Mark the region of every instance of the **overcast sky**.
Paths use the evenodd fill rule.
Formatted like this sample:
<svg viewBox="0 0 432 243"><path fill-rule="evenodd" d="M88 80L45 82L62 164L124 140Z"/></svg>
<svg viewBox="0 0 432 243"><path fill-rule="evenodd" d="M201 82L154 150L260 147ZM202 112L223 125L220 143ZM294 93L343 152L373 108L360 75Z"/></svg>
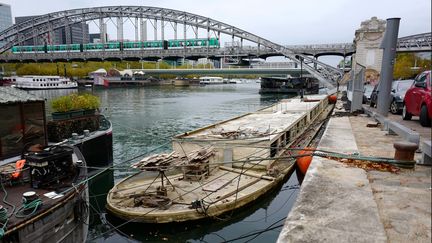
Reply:
<svg viewBox="0 0 432 243"><path fill-rule="evenodd" d="M28 15L34 15L76 8L117 5L138 5L164 7L185 11L209 17L235 26L281 44L302 44L348 42L353 40L355 30L359 27L361 22L374 16L383 19L394 17L401 17L399 36L403 36L431 31L431 0L425 0L302 0L181 0L124 0L120 1L108 0L0 0L0 2L12 5L12 17Z"/></svg>
<svg viewBox="0 0 432 243"><path fill-rule="evenodd" d="M191 0L124 0L120 1L109 0L0 0L0 2L12 5L12 16L39 15L68 9L120 5L138 5L171 8L209 17L235 26L275 42L286 45L297 44L316 44L352 42L355 30L359 28L361 22L374 16L383 19L394 17L401 17L399 37L431 31L431 0L300 0ZM125 37L133 40L134 34L133 28L125 28ZM90 27L93 31L96 26Z"/></svg>

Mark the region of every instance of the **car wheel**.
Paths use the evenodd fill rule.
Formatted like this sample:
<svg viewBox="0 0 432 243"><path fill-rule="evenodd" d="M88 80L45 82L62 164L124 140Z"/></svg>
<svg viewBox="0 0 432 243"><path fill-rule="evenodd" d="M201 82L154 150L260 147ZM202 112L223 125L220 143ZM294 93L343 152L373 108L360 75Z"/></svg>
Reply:
<svg viewBox="0 0 432 243"><path fill-rule="evenodd" d="M412 116L412 114L410 114L407 110L405 103L403 106L402 115L403 120L411 120Z"/></svg>
<svg viewBox="0 0 432 243"><path fill-rule="evenodd" d="M390 105L390 112L393 114L398 114L399 112L398 106L396 101L394 100L393 100Z"/></svg>
<svg viewBox="0 0 432 243"><path fill-rule="evenodd" d="M420 124L425 127L430 127L431 125L431 121L428 115L428 112L427 107L428 106L424 105L421 107L420 116Z"/></svg>
<svg viewBox="0 0 432 243"><path fill-rule="evenodd" d="M371 108L375 107L375 103L371 101L370 102L370 107L373 107Z"/></svg>

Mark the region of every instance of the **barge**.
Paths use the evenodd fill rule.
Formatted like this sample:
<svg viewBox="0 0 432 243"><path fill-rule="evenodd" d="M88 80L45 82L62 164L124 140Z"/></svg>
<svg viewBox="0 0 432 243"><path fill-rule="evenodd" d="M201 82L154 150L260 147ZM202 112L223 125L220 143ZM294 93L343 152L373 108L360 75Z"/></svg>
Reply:
<svg viewBox="0 0 432 243"><path fill-rule="evenodd" d="M78 148L59 143L48 146L46 133L44 100L23 91L10 87L0 87L0 114L2 114L2 126L0 126L0 196L3 200L0 204L0 242L84 242L87 236L88 226L88 204L87 169L84 157Z"/></svg>
<svg viewBox="0 0 432 243"><path fill-rule="evenodd" d="M303 91L305 95L306 94L319 94L319 81L316 79L311 77L297 78L270 77L261 77L261 87L259 93L262 94L268 93L291 94L298 94Z"/></svg>
<svg viewBox="0 0 432 243"><path fill-rule="evenodd" d="M293 147L297 148L307 146L332 108L326 95L307 96L303 101L297 98L282 101L272 106L228 120L173 137L173 152L168 154L154 155L145 158L132 165L141 171L120 181L110 191L107 196L107 211L117 217L131 222L152 223L161 223L182 222L217 217L251 203L276 188L294 168L294 161L288 148Z"/></svg>
<svg viewBox="0 0 432 243"><path fill-rule="evenodd" d="M52 144L64 141L69 145L77 147L84 156L86 160L88 171L91 175L112 165L113 161L113 145L112 124L104 115L98 114L74 118L70 118L66 120L54 121L49 121L47 125L48 144Z"/></svg>

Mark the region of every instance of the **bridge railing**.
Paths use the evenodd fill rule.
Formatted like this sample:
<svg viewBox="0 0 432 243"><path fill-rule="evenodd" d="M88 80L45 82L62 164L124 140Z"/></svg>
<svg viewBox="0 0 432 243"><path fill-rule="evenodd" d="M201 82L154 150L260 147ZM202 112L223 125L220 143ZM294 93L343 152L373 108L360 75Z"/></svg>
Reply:
<svg viewBox="0 0 432 243"><path fill-rule="evenodd" d="M285 47L290 49L297 50L303 50L307 49L312 50L332 50L336 49L340 50L349 49L354 49L355 47L353 43L336 43L334 44L320 44L300 45L285 45Z"/></svg>

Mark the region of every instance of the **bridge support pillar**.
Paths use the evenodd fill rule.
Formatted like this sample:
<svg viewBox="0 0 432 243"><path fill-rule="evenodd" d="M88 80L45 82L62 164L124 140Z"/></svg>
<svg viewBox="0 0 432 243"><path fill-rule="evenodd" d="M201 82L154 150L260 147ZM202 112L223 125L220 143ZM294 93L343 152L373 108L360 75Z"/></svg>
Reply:
<svg viewBox="0 0 432 243"><path fill-rule="evenodd" d="M177 22L175 22L174 25L174 40L177 40Z"/></svg>
<svg viewBox="0 0 432 243"><path fill-rule="evenodd" d="M119 41L123 41L123 21L122 17L117 17L117 40Z"/></svg>
<svg viewBox="0 0 432 243"><path fill-rule="evenodd" d="M157 19L154 19L154 26L153 24L154 30L154 40L158 40L157 33Z"/></svg>
<svg viewBox="0 0 432 243"><path fill-rule="evenodd" d="M147 41L147 21L145 19L141 18L140 20L141 36L141 40L142 42Z"/></svg>
<svg viewBox="0 0 432 243"><path fill-rule="evenodd" d="M72 43L71 32L71 28L69 24L69 21L67 17L65 17L65 22L66 24L64 28L65 32L65 38L64 43L66 44L70 44Z"/></svg>
<svg viewBox="0 0 432 243"><path fill-rule="evenodd" d="M165 27L164 29L165 25L163 17L161 20L161 39L162 41L165 40L164 35L164 31Z"/></svg>
<svg viewBox="0 0 432 243"><path fill-rule="evenodd" d="M198 39L198 18L199 17L195 18L196 26L194 28L195 35L195 39Z"/></svg>
<svg viewBox="0 0 432 243"><path fill-rule="evenodd" d="M138 21L138 17L136 17L135 20L134 24L135 34L135 42L138 42L139 39L138 34L138 27L139 23Z"/></svg>
<svg viewBox="0 0 432 243"><path fill-rule="evenodd" d="M103 18L100 18L99 21L100 37L101 42L104 43L106 42L106 32L105 23Z"/></svg>
<svg viewBox="0 0 432 243"><path fill-rule="evenodd" d="M183 35L184 43L184 49L186 53L186 45L187 33L187 29L186 22L184 22L183 25L183 33L184 31Z"/></svg>
<svg viewBox="0 0 432 243"><path fill-rule="evenodd" d="M89 42L89 34L88 36L89 31L88 26L86 22L82 22L81 25L82 35L82 39L81 44L85 44Z"/></svg>
<svg viewBox="0 0 432 243"><path fill-rule="evenodd" d="M53 43L54 33L53 35L54 29L53 31L53 26L52 22L49 22L48 25L48 35L46 39L46 44L50 45ZM39 32L37 28L36 30L36 45L43 44L44 44L44 40L42 39L41 43L39 43L38 38L42 37L43 36L39 36Z"/></svg>

